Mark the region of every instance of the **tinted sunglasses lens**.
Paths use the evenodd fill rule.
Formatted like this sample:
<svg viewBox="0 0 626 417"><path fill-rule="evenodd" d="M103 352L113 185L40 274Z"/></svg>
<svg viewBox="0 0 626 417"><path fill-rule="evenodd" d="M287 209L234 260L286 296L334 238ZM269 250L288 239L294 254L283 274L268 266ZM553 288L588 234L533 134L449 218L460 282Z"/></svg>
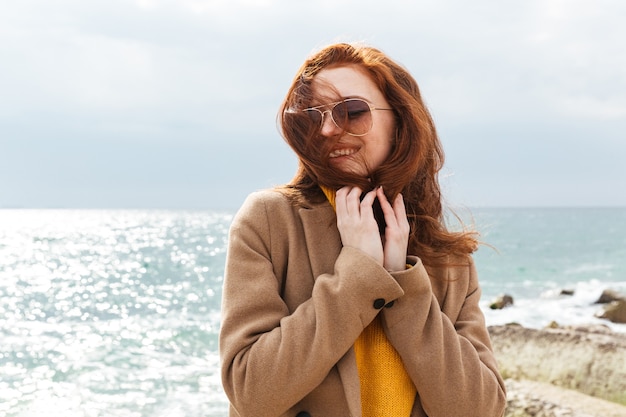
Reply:
<svg viewBox="0 0 626 417"><path fill-rule="evenodd" d="M358 99L349 99L335 105L332 111L333 118L337 125L348 133L355 135L364 135L371 129L372 123L371 113L369 105L365 101Z"/></svg>
<svg viewBox="0 0 626 417"><path fill-rule="evenodd" d="M305 109L304 111L311 121L317 125L320 125L322 120L322 112L316 109Z"/></svg>

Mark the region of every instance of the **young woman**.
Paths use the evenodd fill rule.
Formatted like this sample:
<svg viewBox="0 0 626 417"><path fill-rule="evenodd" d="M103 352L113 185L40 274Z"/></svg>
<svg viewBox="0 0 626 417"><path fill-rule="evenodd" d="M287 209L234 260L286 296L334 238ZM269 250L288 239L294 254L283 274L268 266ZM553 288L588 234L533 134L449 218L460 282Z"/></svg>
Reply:
<svg viewBox="0 0 626 417"><path fill-rule="evenodd" d="M432 121L412 75L377 49L361 45L337 44L328 46L309 58L298 72L280 110L281 133L300 159L299 169L290 184L250 195L238 213L231 226L223 292L220 346L223 385L231 403L230 415L244 417L416 417L499 417L504 414L505 392L479 305L480 289L471 254L478 244L474 233L449 231L444 224L437 174L443 164L443 152Z"/></svg>

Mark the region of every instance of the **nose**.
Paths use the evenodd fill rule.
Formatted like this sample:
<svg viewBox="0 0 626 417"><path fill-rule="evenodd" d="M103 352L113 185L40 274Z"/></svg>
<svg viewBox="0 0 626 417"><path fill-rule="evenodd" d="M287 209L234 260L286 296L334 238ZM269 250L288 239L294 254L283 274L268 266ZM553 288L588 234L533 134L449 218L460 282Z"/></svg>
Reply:
<svg viewBox="0 0 626 417"><path fill-rule="evenodd" d="M329 137L337 135L341 129L338 127L332 118L331 110L327 110L322 112L322 124L320 132L321 136Z"/></svg>

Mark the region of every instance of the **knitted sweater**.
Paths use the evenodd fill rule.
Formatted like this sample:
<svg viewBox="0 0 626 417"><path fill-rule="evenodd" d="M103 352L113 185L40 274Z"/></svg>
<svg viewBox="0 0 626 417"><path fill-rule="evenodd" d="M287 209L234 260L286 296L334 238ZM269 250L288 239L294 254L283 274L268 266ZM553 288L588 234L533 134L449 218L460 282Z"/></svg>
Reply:
<svg viewBox="0 0 626 417"><path fill-rule="evenodd" d="M416 393L416 389L405 369L400 356L389 341L383 329L379 314L364 330L354 344L357 366L360 379L362 412L362 417L410 417ZM335 209L335 191L325 187L321 187L330 203Z"/></svg>

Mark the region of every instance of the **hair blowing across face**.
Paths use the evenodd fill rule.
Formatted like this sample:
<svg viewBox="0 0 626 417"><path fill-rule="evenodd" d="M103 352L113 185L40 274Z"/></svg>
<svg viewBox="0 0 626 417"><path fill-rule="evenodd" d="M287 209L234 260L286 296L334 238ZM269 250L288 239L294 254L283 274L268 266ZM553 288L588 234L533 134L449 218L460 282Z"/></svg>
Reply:
<svg viewBox="0 0 626 417"><path fill-rule="evenodd" d="M420 256L425 264L436 264L444 262L446 255L473 253L478 246L475 232L451 232L446 229L442 207L442 198L438 181L438 173L443 166L444 154L432 118L421 97L418 85L408 71L377 49L362 45L341 43L328 46L308 58L298 71L282 105L279 114L280 129L285 140L296 153L299 159L299 167L294 179L282 189L295 201L318 202L324 198L319 185L337 189L347 185L358 186L365 191L381 185L390 199L402 192L411 229L409 241L409 253ZM328 154L333 142L320 137L319 126L313 124L301 110L310 106L314 99L312 84L315 77L322 69L342 66L354 66L368 75L383 94L394 112L396 129L393 147L387 160L376 169L370 172L367 178L335 169L329 162Z"/></svg>

